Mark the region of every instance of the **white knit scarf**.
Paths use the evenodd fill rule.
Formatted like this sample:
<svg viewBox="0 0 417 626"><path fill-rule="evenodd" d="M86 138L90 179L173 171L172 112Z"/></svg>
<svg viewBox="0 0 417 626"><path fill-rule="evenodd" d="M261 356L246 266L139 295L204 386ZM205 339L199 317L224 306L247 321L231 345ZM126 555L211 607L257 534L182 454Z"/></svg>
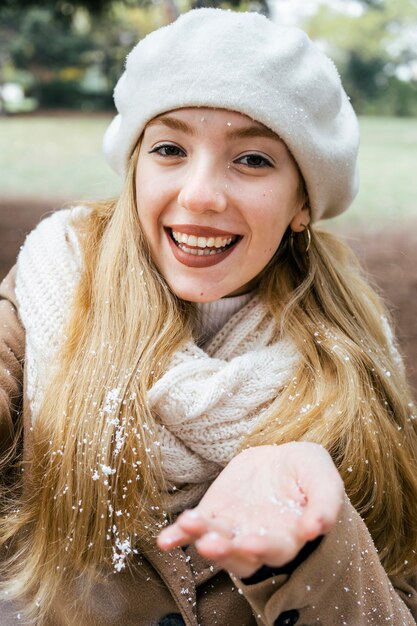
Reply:
<svg viewBox="0 0 417 626"><path fill-rule="evenodd" d="M175 354L164 374L149 391L148 401L156 419L164 472L169 486L167 506L173 512L196 504L214 478L236 453L242 440L255 425L291 377L300 357L293 344L288 341L274 341L275 324L267 308L256 295L241 310L236 313L202 350L191 341ZM63 329L67 312L81 271L81 256L76 234L69 218L81 209L59 211L42 222L28 237L18 258L16 288L20 316L26 331L27 396L35 419L46 386L48 369L64 340Z"/></svg>

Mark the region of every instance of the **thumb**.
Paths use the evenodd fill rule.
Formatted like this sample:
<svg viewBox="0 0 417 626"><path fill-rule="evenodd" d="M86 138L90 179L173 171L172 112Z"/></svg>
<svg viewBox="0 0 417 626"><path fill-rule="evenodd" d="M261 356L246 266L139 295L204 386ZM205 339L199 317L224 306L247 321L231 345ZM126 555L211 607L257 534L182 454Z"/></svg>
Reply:
<svg viewBox="0 0 417 626"><path fill-rule="evenodd" d="M301 536L306 540L311 540L329 531L336 523L342 507L345 496L344 485L341 477L328 452L320 446L316 447L320 449L314 452L315 459L306 458L298 477L300 489L304 493L306 500L299 526Z"/></svg>

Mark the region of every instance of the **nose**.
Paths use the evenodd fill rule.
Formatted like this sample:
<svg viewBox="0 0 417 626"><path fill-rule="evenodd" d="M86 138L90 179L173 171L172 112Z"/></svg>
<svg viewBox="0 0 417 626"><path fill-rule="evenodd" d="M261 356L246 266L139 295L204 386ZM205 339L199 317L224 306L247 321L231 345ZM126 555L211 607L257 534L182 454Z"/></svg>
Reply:
<svg viewBox="0 0 417 626"><path fill-rule="evenodd" d="M197 213L201 213L209 211L217 212L221 212L225 210L227 206L227 184L216 163L209 163L206 159L202 159L197 162L192 163L186 173L178 195L178 204L191 212Z"/></svg>

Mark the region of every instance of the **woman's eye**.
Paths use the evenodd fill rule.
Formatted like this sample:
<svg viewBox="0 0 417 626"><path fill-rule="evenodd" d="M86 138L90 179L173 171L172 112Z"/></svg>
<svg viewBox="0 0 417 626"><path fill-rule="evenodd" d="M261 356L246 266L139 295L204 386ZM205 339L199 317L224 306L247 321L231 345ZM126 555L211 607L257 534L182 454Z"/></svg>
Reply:
<svg viewBox="0 0 417 626"><path fill-rule="evenodd" d="M260 155L256 154L250 154L240 157L236 162L242 163L247 166L253 168L272 167L272 163L266 158Z"/></svg>
<svg viewBox="0 0 417 626"><path fill-rule="evenodd" d="M172 144L162 144L154 147L149 153L156 153L164 157L169 157L184 156L185 154L183 150L177 146Z"/></svg>

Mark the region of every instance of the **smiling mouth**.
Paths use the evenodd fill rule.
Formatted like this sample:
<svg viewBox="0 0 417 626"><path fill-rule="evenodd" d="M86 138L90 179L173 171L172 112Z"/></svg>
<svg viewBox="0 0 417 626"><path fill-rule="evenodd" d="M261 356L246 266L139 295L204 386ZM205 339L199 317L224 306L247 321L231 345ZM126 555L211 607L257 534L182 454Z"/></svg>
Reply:
<svg viewBox="0 0 417 626"><path fill-rule="evenodd" d="M213 256L221 254L231 249L241 238L239 235L215 236L208 236L210 237L192 235L169 228L168 231L171 238L175 245L185 253L196 256Z"/></svg>

